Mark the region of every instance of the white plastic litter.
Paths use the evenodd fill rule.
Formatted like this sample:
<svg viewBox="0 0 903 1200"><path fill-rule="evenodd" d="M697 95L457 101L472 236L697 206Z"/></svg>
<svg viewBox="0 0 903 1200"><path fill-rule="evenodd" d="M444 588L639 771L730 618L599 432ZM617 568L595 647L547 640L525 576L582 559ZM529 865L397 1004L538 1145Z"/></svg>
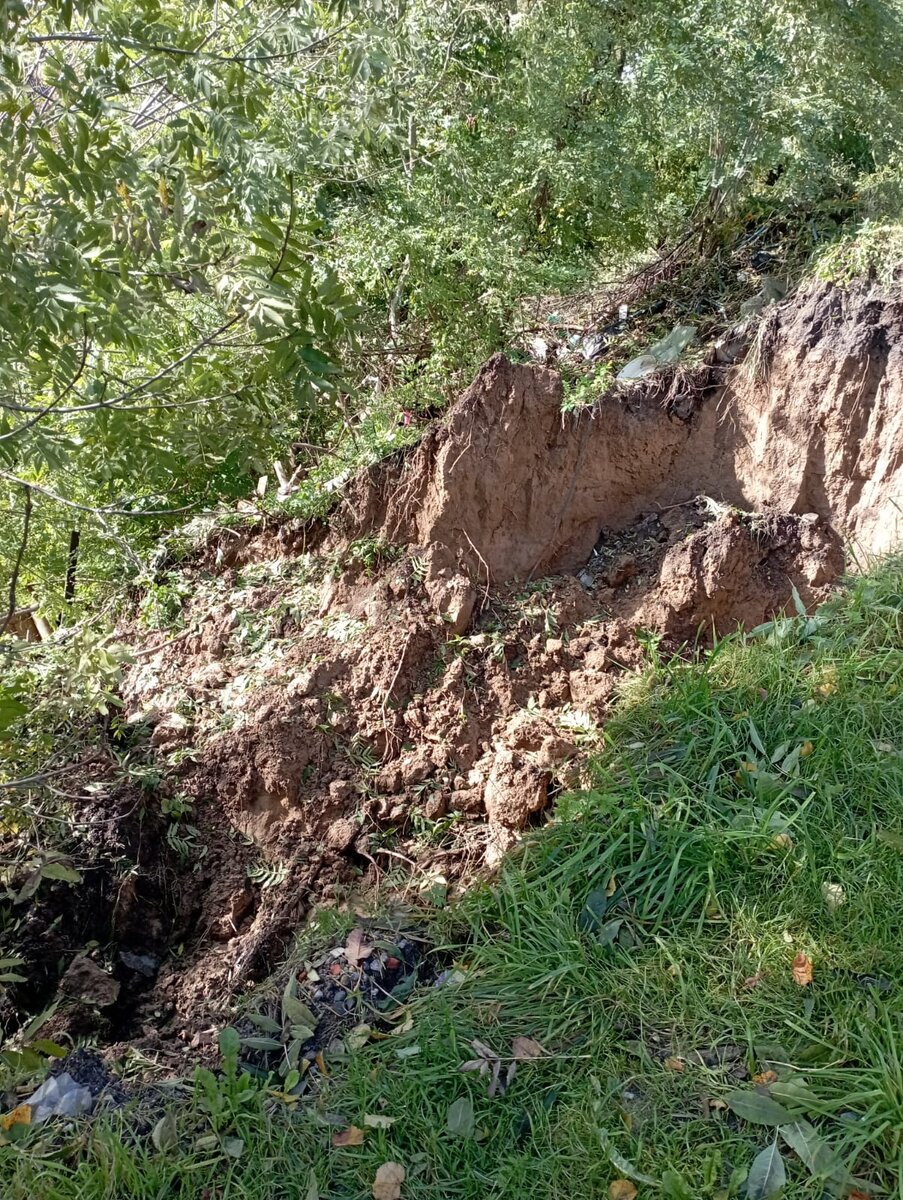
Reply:
<svg viewBox="0 0 903 1200"><path fill-rule="evenodd" d="M94 1106L94 1097L89 1089L76 1083L68 1073L47 1078L26 1102L32 1108L31 1119L32 1124L39 1124L54 1116L62 1116L73 1117L91 1112Z"/></svg>
<svg viewBox="0 0 903 1200"><path fill-rule="evenodd" d="M678 325L666 337L626 365L617 376L618 381L627 381L641 379L655 371L658 367L677 361L694 339L696 334L696 327L689 325Z"/></svg>

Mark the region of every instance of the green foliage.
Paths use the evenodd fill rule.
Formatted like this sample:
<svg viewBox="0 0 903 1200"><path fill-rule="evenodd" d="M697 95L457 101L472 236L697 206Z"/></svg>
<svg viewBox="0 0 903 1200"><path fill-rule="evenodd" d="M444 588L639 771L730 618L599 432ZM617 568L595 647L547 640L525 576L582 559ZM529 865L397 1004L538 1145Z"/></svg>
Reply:
<svg viewBox="0 0 903 1200"><path fill-rule="evenodd" d="M529 319L528 296L591 287L696 221L703 248L725 228L799 208L847 217L898 195L901 5L895 0L855 5L746 0L600 5L594 0L539 0L524 5L313 2L208 5L205 0L50 0L39 7L16 2L3 7L0 73L0 268L7 286L0 326L0 559L10 568L24 545L17 600L50 611L62 596L70 529L82 530L78 588L85 596L139 566L170 510L245 497L276 458L303 466L301 484L281 502L294 511L324 512L349 471L416 436L417 418L442 407L490 351L510 345ZM23 539L25 484L33 505L27 539Z"/></svg>

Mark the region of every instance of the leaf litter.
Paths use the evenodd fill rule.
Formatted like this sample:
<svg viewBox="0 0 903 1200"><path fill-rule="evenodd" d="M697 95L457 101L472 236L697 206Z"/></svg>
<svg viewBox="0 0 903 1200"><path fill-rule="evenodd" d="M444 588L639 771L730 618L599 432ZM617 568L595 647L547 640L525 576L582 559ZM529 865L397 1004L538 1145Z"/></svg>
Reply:
<svg viewBox="0 0 903 1200"><path fill-rule="evenodd" d="M381 1164L377 1171L372 1187L373 1200L399 1200L401 1193L401 1187L406 1177L406 1171L403 1165L391 1161Z"/></svg>

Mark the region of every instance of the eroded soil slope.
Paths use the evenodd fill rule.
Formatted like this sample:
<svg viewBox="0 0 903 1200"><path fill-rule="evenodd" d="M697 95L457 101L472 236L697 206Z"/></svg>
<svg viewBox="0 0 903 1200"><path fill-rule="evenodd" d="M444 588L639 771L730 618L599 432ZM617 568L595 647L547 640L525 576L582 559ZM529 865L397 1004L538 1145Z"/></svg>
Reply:
<svg viewBox="0 0 903 1200"><path fill-rule="evenodd" d="M739 368L720 366L714 347L702 368L662 375L628 390L609 393L593 408L563 417L561 378L551 369L511 364L499 355L488 362L446 422L429 432L415 455L376 468L349 493L345 520L349 529L380 529L388 539L449 546L473 575L499 582L579 569L597 541L600 527L623 529L645 511L657 510L704 494L746 510L817 514L845 533L864 554L895 549L903 533L903 302L863 289L845 291L826 284L771 310ZM735 340L730 357L741 353Z"/></svg>
<svg viewBox="0 0 903 1200"><path fill-rule="evenodd" d="M125 729L132 761L153 764L155 786L121 785L86 805L87 849L99 867L116 857L118 886L105 891L97 957L123 986L98 1032L158 1041L188 1034L246 983L272 966L313 901L364 897L374 885L388 884L405 899L442 896L460 877L489 869L527 826L543 817L559 789L581 783L582 757L597 741L618 685L643 662L643 630L660 636L669 649L769 619L798 597L809 607L824 598L844 570L844 539L868 552L895 545L903 500L903 379L899 351L903 305L865 293L826 288L784 305L771 315L749 357L756 369L707 364L606 396L593 410L562 417L560 380L553 371L493 358L443 422L430 429L419 447L353 481L329 529L272 520L242 531L220 530L159 586L184 598L177 626L150 633L139 619L127 632L137 649L123 686ZM30 950L50 977L64 945L34 938Z"/></svg>

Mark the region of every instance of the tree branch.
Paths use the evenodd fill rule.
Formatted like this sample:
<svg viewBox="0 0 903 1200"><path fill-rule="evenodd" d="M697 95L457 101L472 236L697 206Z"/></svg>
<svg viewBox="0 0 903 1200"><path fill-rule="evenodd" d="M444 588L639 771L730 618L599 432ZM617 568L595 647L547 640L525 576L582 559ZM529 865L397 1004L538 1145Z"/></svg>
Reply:
<svg viewBox="0 0 903 1200"><path fill-rule="evenodd" d="M270 281L273 281L281 269L283 264L290 240L295 218L294 173L290 171L288 175L289 189L289 211L287 223L278 259L270 273Z"/></svg>
<svg viewBox="0 0 903 1200"><path fill-rule="evenodd" d="M17 590L19 577L28 541L33 506L32 491L30 484L22 482L25 495L24 519L21 538L9 585L9 606L7 615L0 627L0 637L5 633L16 612L17 604Z"/></svg>
<svg viewBox="0 0 903 1200"><path fill-rule="evenodd" d="M84 372L86 364L88 351L88 342L86 331L83 340L83 346L81 359L75 375L69 382L57 398L43 409L39 410L29 419L23 422L14 429L0 435L0 443L17 436L33 426L52 411L58 410L58 406L62 401L75 387Z"/></svg>
<svg viewBox="0 0 903 1200"><path fill-rule="evenodd" d="M81 504L67 499L41 485L24 480L13 474L4 470L0 470L0 478L43 495L56 502L73 509L101 516L124 516L132 518L175 515L195 509L198 505L192 504L173 509L136 511L112 506L100 507Z"/></svg>

